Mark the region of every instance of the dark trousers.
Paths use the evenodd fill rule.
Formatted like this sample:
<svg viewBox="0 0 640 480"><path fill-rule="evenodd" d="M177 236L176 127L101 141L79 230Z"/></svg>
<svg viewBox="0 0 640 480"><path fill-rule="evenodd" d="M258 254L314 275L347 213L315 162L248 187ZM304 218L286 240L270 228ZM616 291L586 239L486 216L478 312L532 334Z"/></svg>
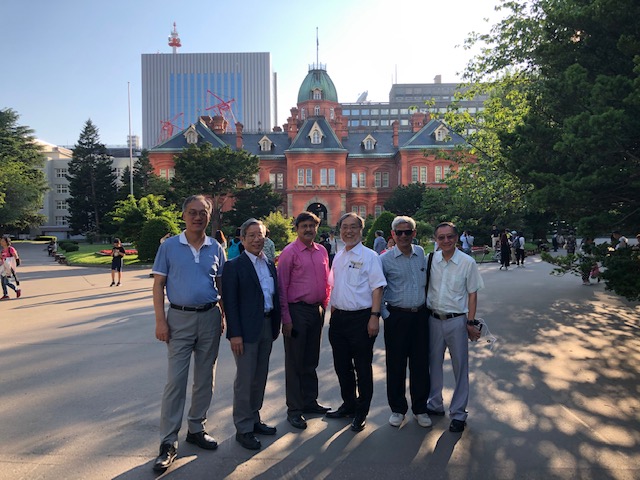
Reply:
<svg viewBox="0 0 640 480"><path fill-rule="evenodd" d="M285 357L285 374L287 411L289 415L301 414L304 408L316 405L318 394L318 379L316 371L319 361L321 337L324 320L323 315L323 309L319 306L299 303L301 304L289 304L289 309L292 320L293 331L291 337L284 337Z"/></svg>
<svg viewBox="0 0 640 480"><path fill-rule="evenodd" d="M524 263L525 255L525 250L523 249L516 249L516 263L520 263L522 264Z"/></svg>
<svg viewBox="0 0 640 480"><path fill-rule="evenodd" d="M373 347L376 337L369 337L367 327L370 316L370 309L365 309L352 312L340 310L334 310L331 316L329 332L329 340L332 346L335 371L338 377L344 406L348 409L364 415L368 414L373 393L373 376L372 369Z"/></svg>
<svg viewBox="0 0 640 480"><path fill-rule="evenodd" d="M412 410L414 414L426 413L427 403L430 387L429 362L429 331L428 316L426 309L419 312L410 312L394 311L390 310L390 314L384 321L384 333L386 353L387 381L387 394L388 402L392 412L404 414L409 410L405 394L407 361L409 365L409 385Z"/></svg>

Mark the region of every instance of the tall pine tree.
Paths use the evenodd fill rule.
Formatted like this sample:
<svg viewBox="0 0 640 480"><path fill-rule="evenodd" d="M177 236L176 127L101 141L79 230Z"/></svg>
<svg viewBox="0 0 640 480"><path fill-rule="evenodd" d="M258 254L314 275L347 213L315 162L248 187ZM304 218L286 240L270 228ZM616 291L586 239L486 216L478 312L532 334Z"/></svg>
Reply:
<svg viewBox="0 0 640 480"><path fill-rule="evenodd" d="M133 172L134 198L139 199L148 195L164 196L171 195L170 188L170 182L156 175L150 162L148 154L148 150L144 149L139 157L135 159ZM130 194L130 170L128 166L123 169L121 180L122 184L118 193L118 200L126 200Z"/></svg>
<svg viewBox="0 0 640 480"><path fill-rule="evenodd" d="M34 140L33 131L27 127L17 124L18 114L10 108L0 110L0 231L21 230L29 226L36 226L41 224L45 221L45 217L37 213L42 205L44 192L48 189L43 171L44 159L40 146Z"/></svg>
<svg viewBox="0 0 640 480"><path fill-rule="evenodd" d="M117 192L116 182L117 178L112 166L112 162L106 151L106 147L100 142L98 129L89 119L86 123L74 148L73 158L69 163L68 173L70 195L69 204L70 217L69 224L75 233L85 233L92 232L98 235L104 232L103 217L114 208Z"/></svg>

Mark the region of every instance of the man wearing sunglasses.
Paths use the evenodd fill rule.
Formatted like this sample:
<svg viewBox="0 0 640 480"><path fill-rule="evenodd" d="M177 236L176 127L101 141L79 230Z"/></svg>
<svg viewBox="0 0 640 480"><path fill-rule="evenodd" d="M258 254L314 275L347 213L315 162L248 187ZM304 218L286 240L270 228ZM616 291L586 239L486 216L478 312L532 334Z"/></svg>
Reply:
<svg viewBox="0 0 640 480"><path fill-rule="evenodd" d="M390 426L399 427L402 423L408 410L408 405L405 392L407 362L409 364L411 405L414 416L419 425L426 428L433 425L427 411L427 402L430 384L429 373L429 330L425 299L426 275L426 260L423 248L412 243L416 233L416 223L412 218L405 216L398 216L391 222L392 236L396 243L396 247L389 250L381 256L382 267L387 283L384 292L382 311L386 354L387 380L387 399L392 412L389 421Z"/></svg>
<svg viewBox="0 0 640 480"><path fill-rule="evenodd" d="M436 227L434 235L441 250L434 252L427 295L427 304L429 319L430 392L426 411L432 415L444 415L443 395L443 366L445 349L449 348L455 379L455 387L449 410L451 421L449 431L458 433L465 430L467 416L466 407L468 402L469 392L468 363L468 340L477 341L480 336L480 331L474 324L477 306L477 291L484 286L483 282L474 259L458 250L456 246L459 236L456 226L450 222L443 222Z"/></svg>

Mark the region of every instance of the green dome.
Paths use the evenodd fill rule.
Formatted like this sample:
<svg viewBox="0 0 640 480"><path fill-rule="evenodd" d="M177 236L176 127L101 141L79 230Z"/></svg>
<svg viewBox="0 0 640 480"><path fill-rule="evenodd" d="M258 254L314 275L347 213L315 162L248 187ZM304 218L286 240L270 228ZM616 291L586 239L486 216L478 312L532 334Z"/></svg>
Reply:
<svg viewBox="0 0 640 480"><path fill-rule="evenodd" d="M298 97L298 103L314 99L313 96L313 91L319 89L322 93L322 100L338 102L337 91L331 79L326 72L325 65L322 64L318 65L311 65L309 68L309 72L300 87Z"/></svg>

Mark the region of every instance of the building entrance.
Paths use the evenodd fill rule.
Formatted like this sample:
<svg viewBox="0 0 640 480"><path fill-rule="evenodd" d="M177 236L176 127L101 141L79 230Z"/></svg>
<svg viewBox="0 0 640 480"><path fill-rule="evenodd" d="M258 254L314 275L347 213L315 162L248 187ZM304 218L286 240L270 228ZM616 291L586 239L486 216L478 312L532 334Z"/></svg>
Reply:
<svg viewBox="0 0 640 480"><path fill-rule="evenodd" d="M327 208L323 204L319 203L313 203L308 206L307 210L312 213L319 217L321 221L321 225L326 225L328 216Z"/></svg>

